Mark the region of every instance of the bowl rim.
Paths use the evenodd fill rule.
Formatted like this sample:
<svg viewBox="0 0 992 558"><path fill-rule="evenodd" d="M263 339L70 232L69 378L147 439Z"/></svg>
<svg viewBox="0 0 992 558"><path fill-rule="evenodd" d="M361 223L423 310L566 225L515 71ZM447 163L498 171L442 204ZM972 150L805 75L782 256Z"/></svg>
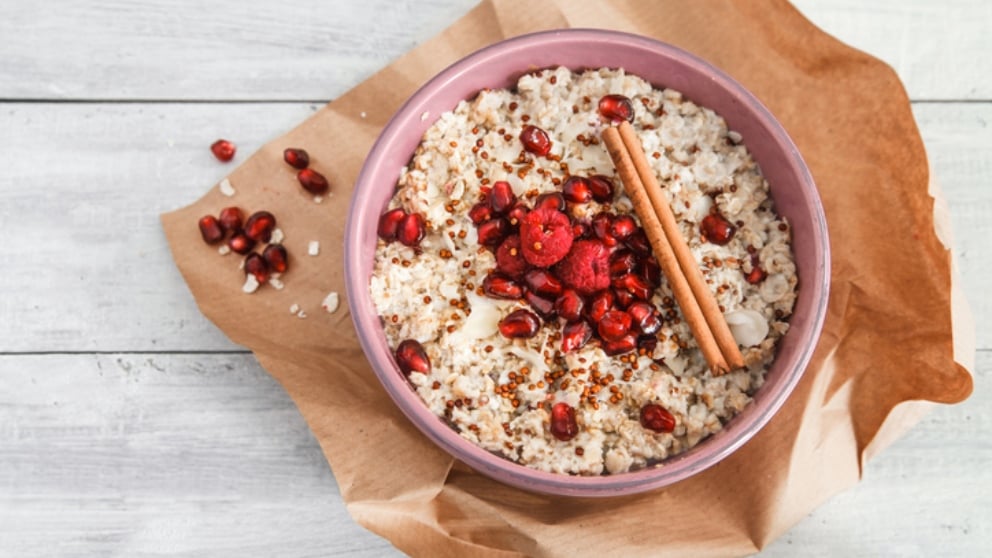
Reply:
<svg viewBox="0 0 992 558"><path fill-rule="evenodd" d="M784 404L805 372L815 350L826 317L830 277L830 251L825 214L814 180L798 149L784 128L760 100L725 72L692 53L659 40L625 32L600 29L575 28L534 32L499 41L475 51L448 66L418 88L393 115L383 128L370 150L354 185L345 232L345 268L348 303L363 351L379 381L402 412L421 432L455 459L461 460L477 471L504 483L533 492L562 496L605 497L635 494L673 484L715 465L741 447L763 428ZM716 450L693 459L698 448L709 447L727 430L722 429L695 446L652 467L615 475L581 476L545 472L514 462L485 450L459 435L439 417L431 413L420 397L403 378L389 352L379 353L364 328L371 324L360 323L355 308L372 304L368 289L368 277L351 277L360 249L355 223L361 201L373 186L370 179L395 136L412 118L420 118L420 107L438 91L470 69L491 60L539 46L545 48L550 44L569 44L577 41L616 44L651 51L657 55L676 59L698 72L709 76L714 84L751 109L753 115L783 149L788 165L806 190L813 219L813 235L823 240L814 244L813 264L818 271L818 284L807 284L807 288L818 288L822 294L811 306L815 313L792 365L779 389L760 412L746 416L751 425L738 429L736 435ZM730 420L736 420L746 413L746 409ZM432 424L424 420L425 410Z"/></svg>

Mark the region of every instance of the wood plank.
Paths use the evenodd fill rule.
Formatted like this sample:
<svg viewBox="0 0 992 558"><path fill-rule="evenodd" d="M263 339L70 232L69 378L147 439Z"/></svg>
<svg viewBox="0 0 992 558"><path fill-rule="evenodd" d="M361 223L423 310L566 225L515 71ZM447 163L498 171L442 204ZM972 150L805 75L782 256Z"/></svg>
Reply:
<svg viewBox="0 0 992 558"><path fill-rule="evenodd" d="M0 351L205 351L237 349L199 313L172 262L157 217L160 212L190 203L233 168L215 161L207 148L216 137L226 136L239 143L241 158L308 115L316 106L304 104L9 104L0 104L7 125L0 128L0 149L8 162L0 178L0 230L5 231L6 268L0 296ZM914 110L951 208L965 290L977 318L979 347L992 349L992 296L983 279L992 275L992 197L992 153L985 147L992 144L992 104L918 104Z"/></svg>
<svg viewBox="0 0 992 558"><path fill-rule="evenodd" d="M0 8L0 99L210 99L325 100L338 96L414 46L435 35L473 7L477 0L370 0L358 2L302 0L289 7L262 3L147 0L138 5L105 1L81 3L60 0L39 11L29 4L6 2ZM941 3L924 0L881 0L867 4L856 0L800 0L795 3L817 25L850 44L882 58L896 68L914 99L992 99L992 59L985 55L990 45L987 27L992 18L992 6L982 0L957 0Z"/></svg>
<svg viewBox="0 0 992 558"><path fill-rule="evenodd" d="M0 525L0 547L18 556L77 555L177 556L380 556L397 554L386 541L361 529L348 516L317 444L283 390L246 355L128 355L95 355L0 356ZM764 556L801 556L982 555L992 538L992 505L984 489L992 484L992 448L986 436L992 428L992 390L981 388L965 404L937 408L916 428L868 465L863 482L824 505L765 550ZM988 386L992 376L992 351L979 352L976 386Z"/></svg>

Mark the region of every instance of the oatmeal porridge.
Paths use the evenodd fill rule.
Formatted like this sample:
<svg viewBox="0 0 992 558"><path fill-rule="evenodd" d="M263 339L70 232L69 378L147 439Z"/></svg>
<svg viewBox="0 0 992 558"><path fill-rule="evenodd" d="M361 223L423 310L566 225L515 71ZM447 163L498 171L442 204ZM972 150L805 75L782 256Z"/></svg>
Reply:
<svg viewBox="0 0 992 558"><path fill-rule="evenodd" d="M408 166L402 170L396 192L379 221L379 241L369 288L397 363L425 404L463 437L485 449L526 466L555 473L585 475L614 474L650 466L695 446L742 410L762 384L795 303L797 280L788 223L776 214L767 185L743 140L720 116L669 89L657 89L639 77L612 68L579 72L559 68L524 74L513 89L486 90L444 114L428 129ZM599 135L604 128L624 119L633 125L686 240L741 349L746 367L718 376L712 374L683 317Z"/></svg>

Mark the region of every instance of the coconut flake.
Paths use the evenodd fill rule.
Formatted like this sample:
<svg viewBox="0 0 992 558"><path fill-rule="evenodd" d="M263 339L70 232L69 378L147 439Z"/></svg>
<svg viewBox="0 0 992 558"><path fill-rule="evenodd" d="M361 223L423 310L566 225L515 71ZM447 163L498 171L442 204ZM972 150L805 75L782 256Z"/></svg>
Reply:
<svg viewBox="0 0 992 558"><path fill-rule="evenodd" d="M322 308L329 313L334 313L338 309L339 305L339 296L337 292L330 292L324 299L322 302Z"/></svg>
<svg viewBox="0 0 992 558"><path fill-rule="evenodd" d="M285 238L283 232L280 228L276 228L272 231L269 243L272 244L281 244Z"/></svg>
<svg viewBox="0 0 992 558"><path fill-rule="evenodd" d="M223 256L227 255L232 252L231 251L229 246L225 244L226 245L221 245L218 249L218 253Z"/></svg>
<svg viewBox="0 0 992 558"><path fill-rule="evenodd" d="M219 189L222 194L228 197L235 196L236 192L228 178L224 178L219 184Z"/></svg>
<svg viewBox="0 0 992 558"><path fill-rule="evenodd" d="M737 343L746 347L755 346L761 343L765 338L769 331L769 326L767 320L757 311L746 309L731 311L724 316Z"/></svg>
<svg viewBox="0 0 992 558"><path fill-rule="evenodd" d="M289 311L290 313L295 315L296 314L300 311L300 306L295 303L290 306Z"/></svg>
<svg viewBox="0 0 992 558"><path fill-rule="evenodd" d="M363 110L360 114L360 118L365 119L367 117L367 113L364 111Z"/></svg>
<svg viewBox="0 0 992 558"><path fill-rule="evenodd" d="M429 111L424 111L421 115L420 117L421 121L425 121L429 118L430 114Z"/></svg>
<svg viewBox="0 0 992 558"><path fill-rule="evenodd" d="M253 274L248 274L242 289L244 293L250 294L255 292L259 288L260 284L259 283Z"/></svg>
<svg viewBox="0 0 992 558"><path fill-rule="evenodd" d="M303 310L301 310L297 313L297 317L301 319L305 319L307 317L307 313Z"/></svg>
<svg viewBox="0 0 992 558"><path fill-rule="evenodd" d="M285 286L283 282L279 279L274 277L270 277L269 282L270 285L277 290L283 290L284 286Z"/></svg>
<svg viewBox="0 0 992 558"><path fill-rule="evenodd" d="M313 256L317 256L320 250L320 246L319 241L313 240L308 243L308 255Z"/></svg>
<svg viewBox="0 0 992 558"><path fill-rule="evenodd" d="M323 200L323 197L321 196L314 196L313 199L314 203L319 204L321 204Z"/></svg>

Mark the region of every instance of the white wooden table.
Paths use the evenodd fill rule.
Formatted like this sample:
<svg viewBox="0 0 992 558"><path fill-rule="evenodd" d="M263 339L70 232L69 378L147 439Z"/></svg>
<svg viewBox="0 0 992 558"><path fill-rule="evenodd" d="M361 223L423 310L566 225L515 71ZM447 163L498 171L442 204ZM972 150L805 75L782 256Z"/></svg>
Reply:
<svg viewBox="0 0 992 558"><path fill-rule="evenodd" d="M0 363L0 556L381 556L396 553L388 543L351 522L317 444L287 396L242 347L235 346L199 314L169 256L157 215L190 202L231 169L214 160L206 147L219 136L236 140L242 157L470 10L475 0L383 0L277 3L224 1L60 2L0 4ZM987 385L992 368L992 247L992 33L992 4L979 0L800 1L798 7L816 23L849 43L888 61L902 77L953 215L957 259L978 328L976 393L962 405L938 408L913 431L868 465L863 483L822 506L762 553L767 556L987 556L992 548L992 396Z"/></svg>

